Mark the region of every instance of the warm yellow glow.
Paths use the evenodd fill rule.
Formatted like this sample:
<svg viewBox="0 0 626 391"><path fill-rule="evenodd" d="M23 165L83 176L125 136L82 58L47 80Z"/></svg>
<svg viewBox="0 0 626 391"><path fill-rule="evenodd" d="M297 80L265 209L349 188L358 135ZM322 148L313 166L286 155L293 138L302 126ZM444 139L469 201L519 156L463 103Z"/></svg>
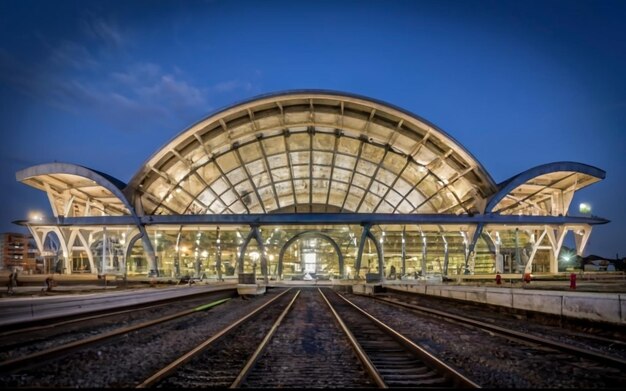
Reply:
<svg viewBox="0 0 626 391"><path fill-rule="evenodd" d="M591 212L591 208L590 204L586 203L581 203L579 206L579 212L584 214L588 214Z"/></svg>
<svg viewBox="0 0 626 391"><path fill-rule="evenodd" d="M41 213L36 211L31 211L29 214L29 220L37 221L41 221L43 218Z"/></svg>

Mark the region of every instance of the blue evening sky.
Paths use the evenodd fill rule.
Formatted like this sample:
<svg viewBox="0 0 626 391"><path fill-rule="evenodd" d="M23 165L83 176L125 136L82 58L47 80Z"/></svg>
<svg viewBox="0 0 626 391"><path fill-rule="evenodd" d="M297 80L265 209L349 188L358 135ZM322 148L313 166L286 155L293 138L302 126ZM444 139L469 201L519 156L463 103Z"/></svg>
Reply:
<svg viewBox="0 0 626 391"><path fill-rule="evenodd" d="M439 126L468 149L499 183L530 167L557 161L576 161L606 170L606 179L578 192L569 211L577 215L579 202L590 202L593 214L612 220L609 224L595 227L585 254L626 257L626 1L527 1L417 1L138 1L0 0L0 184L0 231L25 231L10 222L26 218L33 209L51 215L45 194L15 181L15 172L33 165L57 161L84 165L127 182L150 155L183 130L215 110L261 94L293 89L328 89L363 95L404 108Z"/></svg>

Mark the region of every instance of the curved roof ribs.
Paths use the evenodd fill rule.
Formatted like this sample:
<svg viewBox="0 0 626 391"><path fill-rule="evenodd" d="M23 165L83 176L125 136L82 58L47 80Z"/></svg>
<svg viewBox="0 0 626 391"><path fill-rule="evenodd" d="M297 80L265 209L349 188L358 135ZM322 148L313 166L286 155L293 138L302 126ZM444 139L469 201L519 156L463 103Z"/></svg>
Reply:
<svg viewBox="0 0 626 391"><path fill-rule="evenodd" d="M566 215L574 192L605 178L605 172L595 167L575 162L556 162L538 166L525 171L505 181L499 185L500 190L492 196L487 204L485 212L492 212L502 214L509 214L520 213L524 210L531 209L532 214L551 215Z"/></svg>
<svg viewBox="0 0 626 391"><path fill-rule="evenodd" d="M55 216L67 217L71 215L79 215L90 216L95 208L105 215L128 215L133 214L133 209L122 191L125 186L123 182L103 173L78 165L58 162L33 166L16 172L16 180L46 192L50 201L52 210Z"/></svg>
<svg viewBox="0 0 626 391"><path fill-rule="evenodd" d="M384 103L360 97L325 91L298 91L289 93L264 96L221 111L183 132L151 157L130 182L144 198L151 199L152 213L181 214L236 212L234 204L223 199L226 192L216 192L213 186L220 179L226 182L248 214L256 203L264 213L286 209L285 185L290 187L294 210L298 211L304 204L336 205L343 211L374 212L388 203L394 213L466 213L497 189L485 169L461 146L444 132L416 116ZM404 177L411 163L427 168L427 174L414 181ZM267 151L264 141L283 136L284 151L276 153ZM358 141L358 152L339 151L339 142L346 138ZM200 168L211 164L220 172L219 177L206 178L199 172ZM187 191L179 183L193 176L203 186ZM170 203L174 189L183 188L184 204ZM390 169L386 158L392 154L403 156L403 163ZM217 161L220 156L233 160L241 170L225 168ZM320 135L335 135L335 141L326 149L315 145L321 144ZM242 147L257 143L258 156L243 156ZM290 137L297 134L308 134L308 140L302 145L292 144ZM366 145L382 152L378 159L362 155ZM338 170L351 170L348 180L341 179ZM349 167L339 167L337 159L350 161ZM233 183L230 177L237 177L242 172L245 179ZM276 170L288 173L286 178L275 177ZM394 179L386 182L380 179L391 174ZM332 201L332 196L340 193L340 202ZM323 190L324 196L315 203L314 199ZM332 161L323 162L327 154L332 155ZM159 176L167 179L155 184ZM282 159L283 165L271 164ZM370 172L362 172L367 167L371 167ZM220 203L225 207L211 207Z"/></svg>

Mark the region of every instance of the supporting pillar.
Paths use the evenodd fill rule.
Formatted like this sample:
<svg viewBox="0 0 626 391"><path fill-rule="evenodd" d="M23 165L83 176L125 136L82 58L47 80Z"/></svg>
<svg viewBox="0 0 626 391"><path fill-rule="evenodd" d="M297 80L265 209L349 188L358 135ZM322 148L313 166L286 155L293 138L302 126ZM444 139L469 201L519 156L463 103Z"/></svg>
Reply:
<svg viewBox="0 0 626 391"><path fill-rule="evenodd" d="M370 227L371 229L371 224L364 224L363 226L361 238L358 249L355 268L356 268L355 273L356 278L360 278L361 261L365 243L369 235Z"/></svg>
<svg viewBox="0 0 626 391"><path fill-rule="evenodd" d="M403 226L401 242L401 276L407 275L406 274L406 233L405 226Z"/></svg>
<svg viewBox="0 0 626 391"><path fill-rule="evenodd" d="M174 268L174 277L178 279L181 275L180 268L180 242L182 234L182 226L180 226L176 241L175 247Z"/></svg>
<svg viewBox="0 0 626 391"><path fill-rule="evenodd" d="M550 273L558 273L558 258L566 235L569 230L567 227L559 227L556 229L547 229L547 236L550 242L552 249L552 254L550 266Z"/></svg>
<svg viewBox="0 0 626 391"><path fill-rule="evenodd" d="M545 227L543 232L535 242L533 245L532 250L526 265L525 266L524 273L532 273L532 263L536 254L537 251L540 244L543 240L547 233L547 227Z"/></svg>
<svg viewBox="0 0 626 391"><path fill-rule="evenodd" d="M427 247L427 242L426 237L423 232L420 231L421 236L422 240L422 247L421 268L421 273L422 277L426 276L427 269L426 265Z"/></svg>
<svg viewBox="0 0 626 391"><path fill-rule="evenodd" d="M148 257L149 270L153 272L153 277L159 277L157 261L154 249L151 242L146 230L145 226L141 224L137 224L137 226L141 235L142 242L147 259Z"/></svg>
<svg viewBox="0 0 626 391"><path fill-rule="evenodd" d="M582 233L575 232L575 237L576 251L577 255L582 257L590 236L592 230L592 226L586 226L582 231Z"/></svg>
<svg viewBox="0 0 626 391"><path fill-rule="evenodd" d="M516 228L515 231L515 256L516 270L518 266L521 265L521 255L519 245L519 228Z"/></svg>
<svg viewBox="0 0 626 391"><path fill-rule="evenodd" d="M221 246L220 229L221 228L217 227L216 251L215 255L216 259L216 260L215 264L217 276L218 281L223 281L222 273L221 256Z"/></svg>
<svg viewBox="0 0 626 391"><path fill-rule="evenodd" d="M265 252L265 248L263 240L258 225L251 226L250 231L243 243L241 247L239 256L238 263L239 274L243 273L243 267L244 257L245 251L251 239L253 238L256 240L259 247L261 258L261 272L264 278L264 282L267 284L269 281L267 270L267 258Z"/></svg>
<svg viewBox="0 0 626 391"><path fill-rule="evenodd" d="M479 223L476 227L470 227L467 232L465 238L465 244L466 248L465 253L465 268L464 275L473 274L474 270L475 254L475 246L482 232L483 227L483 223ZM472 237L471 242L467 243L468 237L466 237L471 235ZM472 264L470 269L470 258Z"/></svg>
<svg viewBox="0 0 626 391"><path fill-rule="evenodd" d="M495 269L496 273L504 273L504 263L502 254L500 253L501 245L501 239L498 231L495 232L496 240L494 241L495 251Z"/></svg>
<svg viewBox="0 0 626 391"><path fill-rule="evenodd" d="M441 235L444 245L444 261L442 275L447 277L448 273L449 258L448 243L444 233L442 231Z"/></svg>
<svg viewBox="0 0 626 391"><path fill-rule="evenodd" d="M106 226L103 227L102 248L101 265L100 274L104 275L105 273L105 267L107 252L107 235Z"/></svg>

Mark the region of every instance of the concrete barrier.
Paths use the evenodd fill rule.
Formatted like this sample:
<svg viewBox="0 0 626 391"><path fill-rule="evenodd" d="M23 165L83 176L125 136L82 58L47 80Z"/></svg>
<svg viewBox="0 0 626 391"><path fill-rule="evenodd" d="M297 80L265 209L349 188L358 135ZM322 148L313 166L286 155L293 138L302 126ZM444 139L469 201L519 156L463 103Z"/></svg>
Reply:
<svg viewBox="0 0 626 391"><path fill-rule="evenodd" d="M513 309L543 313L578 319L622 325L626 325L626 293L606 293L555 291L534 289L530 290L511 288L478 287L399 283L392 284L382 284L387 289L436 296L485 304L501 306ZM353 287L353 293L372 294L373 290L364 284L360 284Z"/></svg>

